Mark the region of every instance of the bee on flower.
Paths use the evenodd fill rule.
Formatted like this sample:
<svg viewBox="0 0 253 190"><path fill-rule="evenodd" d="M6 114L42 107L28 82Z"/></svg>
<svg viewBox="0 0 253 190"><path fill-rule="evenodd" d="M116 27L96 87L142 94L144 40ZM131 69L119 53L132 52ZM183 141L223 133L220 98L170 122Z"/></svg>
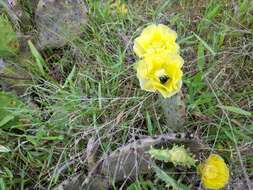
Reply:
<svg viewBox="0 0 253 190"><path fill-rule="evenodd" d="M172 96L178 92L181 88L182 84L182 79L183 73L181 69L184 62L180 56L176 54L170 54L165 51L159 52L154 52L150 54L141 60L136 64L137 76L139 80L141 88L147 91L153 92L157 91L161 93L163 97L167 98Z"/></svg>
<svg viewBox="0 0 253 190"><path fill-rule="evenodd" d="M225 162L224 162L223 158L216 154L211 154L208 158L208 159L203 162L205 163L200 164L198 167L199 172L201 176L201 181L204 187L210 189L217 190L223 188L228 183L229 179L229 169Z"/></svg>

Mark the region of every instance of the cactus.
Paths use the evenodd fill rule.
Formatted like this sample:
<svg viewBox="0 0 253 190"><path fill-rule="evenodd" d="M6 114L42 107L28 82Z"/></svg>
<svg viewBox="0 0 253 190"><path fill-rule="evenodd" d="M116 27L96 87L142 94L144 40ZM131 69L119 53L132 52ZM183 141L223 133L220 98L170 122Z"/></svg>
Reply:
<svg viewBox="0 0 253 190"><path fill-rule="evenodd" d="M149 154L154 158L161 161L168 162L172 162L175 166L179 165L188 167L195 166L195 160L192 156L190 152L185 149L183 145L181 146L174 145L172 149L156 149L152 147L151 148L149 151Z"/></svg>
<svg viewBox="0 0 253 190"><path fill-rule="evenodd" d="M138 140L125 145L117 149L108 155L106 154L96 161L95 157L99 140L92 139L88 144L87 159L90 165L88 175L85 175L85 171L82 171L70 178L65 180L58 186L53 189L54 190L64 189L65 190L77 190L84 189L88 190L109 189L112 185L112 180L116 183L129 179L133 179L137 177L142 174L146 174L151 172L151 166L153 162L151 157L155 158L161 153L160 149L158 152L151 146L161 147L166 145L169 143L183 144L188 148L194 153L197 154L201 150L206 149L206 145L202 144L202 143L192 139L187 139L183 133L171 133L167 134L142 138ZM182 165L191 166L195 164L195 161L183 146L180 147L174 146L172 150L168 151L170 155L171 159L175 164Z"/></svg>

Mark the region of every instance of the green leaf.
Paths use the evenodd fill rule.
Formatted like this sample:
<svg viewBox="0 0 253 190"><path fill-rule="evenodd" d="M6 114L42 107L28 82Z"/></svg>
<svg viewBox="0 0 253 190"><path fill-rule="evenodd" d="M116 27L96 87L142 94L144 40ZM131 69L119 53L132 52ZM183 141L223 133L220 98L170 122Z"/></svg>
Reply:
<svg viewBox="0 0 253 190"><path fill-rule="evenodd" d="M242 15L246 14L249 9L247 8L251 6L250 3L250 1L248 0L244 0L240 2L239 5L239 11L240 15Z"/></svg>
<svg viewBox="0 0 253 190"><path fill-rule="evenodd" d="M210 11L209 10L206 16L205 16L207 20L211 20L218 15L218 14L220 10L220 6L218 3L216 6L211 8Z"/></svg>
<svg viewBox="0 0 253 190"><path fill-rule="evenodd" d="M251 116L252 114L253 113L244 110L240 108L232 106L225 106L219 105L218 107L229 112L237 113L238 114L247 116Z"/></svg>
<svg viewBox="0 0 253 190"><path fill-rule="evenodd" d="M46 65L44 60L43 58L35 47L31 41L30 39L28 42L28 44L32 54L35 59L39 70L43 77L44 75L45 77L45 71L43 67L44 66Z"/></svg>
<svg viewBox="0 0 253 190"><path fill-rule="evenodd" d="M150 135L153 135L154 128L153 127L151 119L149 112L146 112L146 119L148 131Z"/></svg>
<svg viewBox="0 0 253 190"><path fill-rule="evenodd" d="M3 178L0 178L0 190L6 190L6 188Z"/></svg>
<svg viewBox="0 0 253 190"><path fill-rule="evenodd" d="M204 51L204 47L202 43L199 43L198 48L198 53L197 51L198 57L197 63L198 65L199 71L203 72L203 71L205 64L205 58Z"/></svg>
<svg viewBox="0 0 253 190"><path fill-rule="evenodd" d="M177 182L176 180L171 177L158 167L154 165L151 167L153 167L156 173L157 177L163 181L167 184L167 186L174 188L172 189L183 190L189 190L191 189L186 186L182 184Z"/></svg>
<svg viewBox="0 0 253 190"><path fill-rule="evenodd" d="M10 152L10 149L2 145L0 145L0 153L3 153Z"/></svg>
<svg viewBox="0 0 253 190"><path fill-rule="evenodd" d="M73 78L76 72L76 66L74 65L70 73L65 81L64 86L63 84L63 88L67 87L67 85L72 83Z"/></svg>
<svg viewBox="0 0 253 190"><path fill-rule="evenodd" d="M0 122L0 127L4 126L6 124L10 121L14 119L15 117L12 115L8 115L4 117Z"/></svg>
<svg viewBox="0 0 253 190"><path fill-rule="evenodd" d="M132 184L126 189L129 190L141 190L140 186L138 182L136 182Z"/></svg>

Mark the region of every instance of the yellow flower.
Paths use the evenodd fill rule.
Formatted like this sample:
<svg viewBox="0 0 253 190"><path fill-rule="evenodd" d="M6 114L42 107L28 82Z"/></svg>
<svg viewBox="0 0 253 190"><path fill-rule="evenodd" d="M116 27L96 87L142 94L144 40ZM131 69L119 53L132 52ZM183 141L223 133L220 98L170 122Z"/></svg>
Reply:
<svg viewBox="0 0 253 190"><path fill-rule="evenodd" d="M199 171L201 175L201 180L205 188L211 189L215 189L215 190L223 188L228 182L229 180L229 169L225 162L224 162L223 158L216 154L211 154L206 161L198 166Z"/></svg>
<svg viewBox="0 0 253 190"><path fill-rule="evenodd" d="M183 74L181 69L183 64L183 59L179 55L166 53L168 52L164 50L163 51L151 53L141 60L136 64L137 76L139 80L141 88L145 90L153 92L158 91L166 98L170 97L177 93L180 89L182 84L182 76Z"/></svg>
<svg viewBox="0 0 253 190"><path fill-rule="evenodd" d="M177 37L177 33L173 30L166 26L162 24L152 24L143 30L143 31L139 37L135 39L133 49L137 56L141 58L154 52L158 52L162 50L165 50L172 54L178 54L179 48L178 44L175 42Z"/></svg>

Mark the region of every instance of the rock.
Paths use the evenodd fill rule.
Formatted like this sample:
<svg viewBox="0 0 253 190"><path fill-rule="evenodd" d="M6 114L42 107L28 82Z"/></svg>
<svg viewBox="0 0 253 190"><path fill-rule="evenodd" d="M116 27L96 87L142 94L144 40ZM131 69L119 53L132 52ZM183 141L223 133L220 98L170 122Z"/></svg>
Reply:
<svg viewBox="0 0 253 190"><path fill-rule="evenodd" d="M82 33L82 27L87 24L88 19L87 14L87 10L86 6L82 0L40 0L37 6L35 13L35 22L37 27L38 33L38 41L37 46L39 49L52 48L58 48L63 46L69 41L70 41L77 36L80 36Z"/></svg>

